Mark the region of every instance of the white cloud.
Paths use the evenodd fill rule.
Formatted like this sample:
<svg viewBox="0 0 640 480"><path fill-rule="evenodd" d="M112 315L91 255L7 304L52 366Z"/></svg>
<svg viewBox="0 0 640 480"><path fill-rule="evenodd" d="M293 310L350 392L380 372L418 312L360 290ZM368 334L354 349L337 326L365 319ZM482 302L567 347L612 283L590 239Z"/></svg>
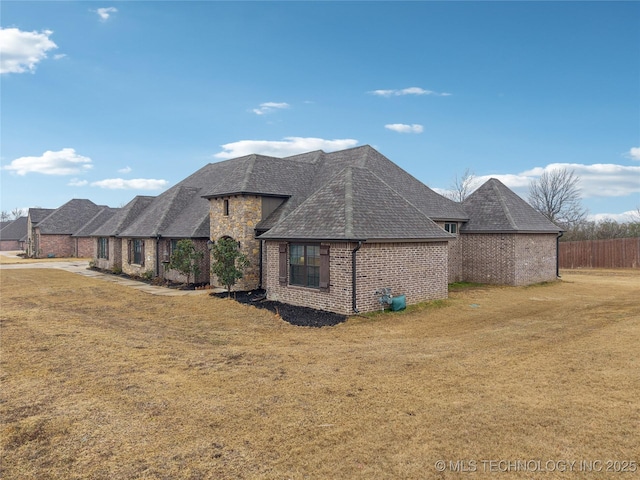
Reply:
<svg viewBox="0 0 640 480"><path fill-rule="evenodd" d="M248 140L243 140L222 145L223 151L214 155L215 158L226 159L239 157L255 153L265 155L277 157L284 157L316 150L322 150L326 152L336 151L353 147L357 145L358 141L354 139L342 139L328 140L319 138L307 137L285 137L284 141Z"/></svg>
<svg viewBox="0 0 640 480"><path fill-rule="evenodd" d="M88 182L87 180L81 180L76 178L72 178L68 183L67 185L70 186L80 187L85 186L89 183Z"/></svg>
<svg viewBox="0 0 640 480"><path fill-rule="evenodd" d="M280 109L286 109L290 107L290 105L284 102L279 103L277 102L267 102L260 104L259 108L252 109L252 112L258 115L263 115L274 111Z"/></svg>
<svg viewBox="0 0 640 480"><path fill-rule="evenodd" d="M120 189L143 190L159 190L164 188L168 185L168 181L160 179L127 179L115 178L113 179L108 179L92 182L91 186L107 189Z"/></svg>
<svg viewBox="0 0 640 480"><path fill-rule="evenodd" d="M635 160L640 161L640 147L632 147L627 154L627 157L633 159L631 160Z"/></svg>
<svg viewBox="0 0 640 480"><path fill-rule="evenodd" d="M123 168L117 170L119 174L120 173L130 173L132 170L133 169L129 166L127 166Z"/></svg>
<svg viewBox="0 0 640 480"><path fill-rule="evenodd" d="M0 57L0 73L23 73L27 71L31 72L35 71L36 65L41 61L47 57L47 51L58 48L56 44L49 38L53 32L49 30L45 30L41 32L31 31L33 32L22 31L17 28L0 28L0 50L2 54Z"/></svg>
<svg viewBox="0 0 640 480"><path fill-rule="evenodd" d="M414 95L421 95L444 96L450 96L450 93L439 93L434 91L428 90L418 87L410 87L402 89L383 89L375 90L368 92L373 95L387 97L395 96Z"/></svg>
<svg viewBox="0 0 640 480"><path fill-rule="evenodd" d="M95 11L99 16L101 21L105 22L106 21L110 18L111 14L118 12L117 8L113 7L108 7L104 8L99 8Z"/></svg>
<svg viewBox="0 0 640 480"><path fill-rule="evenodd" d="M634 194L640 193L640 166L629 166L613 164L593 164L589 165L569 163L555 163L540 167L535 167L529 170L516 174L499 174L487 175L476 177L483 183L490 178L496 178L522 196L526 197L528 193L528 188L531 181L537 179L542 173L564 168L573 171L579 179L579 187L582 198L603 197L622 197Z"/></svg>
<svg viewBox="0 0 640 480"><path fill-rule="evenodd" d="M387 129L401 133L423 133L423 126L419 124L414 124L410 125L406 124L389 124L385 125L386 130Z"/></svg>
<svg viewBox="0 0 640 480"><path fill-rule="evenodd" d="M8 165L2 168L13 172L22 176L28 173L38 173L48 175L76 175L87 171L92 168L92 162L91 158L78 155L73 148L64 148L59 151L47 151L38 157L21 157L14 160Z"/></svg>
<svg viewBox="0 0 640 480"><path fill-rule="evenodd" d="M627 211L619 214L615 214L605 213L588 215L587 218L593 221L600 222L608 220L612 220L620 223L633 222L637 221L638 216L637 212L632 210L633 211Z"/></svg>

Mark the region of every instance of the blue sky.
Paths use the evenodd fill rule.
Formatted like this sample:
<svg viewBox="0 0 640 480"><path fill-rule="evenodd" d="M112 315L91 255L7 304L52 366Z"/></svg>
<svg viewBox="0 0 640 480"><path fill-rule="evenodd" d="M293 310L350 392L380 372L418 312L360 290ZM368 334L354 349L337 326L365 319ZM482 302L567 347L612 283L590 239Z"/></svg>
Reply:
<svg viewBox="0 0 640 480"><path fill-rule="evenodd" d="M4 0L0 7L1 208L58 207L72 198L87 198L99 204L120 207L136 195L157 195L208 163L256 152L279 156L320 149L328 151L369 144L430 187L443 192L468 168L481 179L497 177L526 199L528 183L550 168L567 167L580 176L583 201L593 218L608 216L621 220L640 203L640 2L224 2L202 1L41 2Z"/></svg>

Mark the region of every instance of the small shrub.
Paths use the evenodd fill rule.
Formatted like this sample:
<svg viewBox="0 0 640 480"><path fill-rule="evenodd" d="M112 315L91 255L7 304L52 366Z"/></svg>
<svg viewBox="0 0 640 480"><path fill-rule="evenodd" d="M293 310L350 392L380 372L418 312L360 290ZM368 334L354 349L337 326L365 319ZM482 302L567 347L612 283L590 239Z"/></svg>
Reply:
<svg viewBox="0 0 640 480"><path fill-rule="evenodd" d="M154 276L154 272L151 270L147 270L142 274L142 278L147 281L151 281L152 280Z"/></svg>

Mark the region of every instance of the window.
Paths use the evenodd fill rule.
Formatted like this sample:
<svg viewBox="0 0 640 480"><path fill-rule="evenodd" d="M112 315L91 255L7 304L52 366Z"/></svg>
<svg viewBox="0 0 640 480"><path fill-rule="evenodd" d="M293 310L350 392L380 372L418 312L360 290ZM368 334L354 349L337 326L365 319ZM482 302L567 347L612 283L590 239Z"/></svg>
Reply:
<svg viewBox="0 0 640 480"><path fill-rule="evenodd" d="M226 199L224 200L223 201L223 215L225 216L229 216L229 201L230 200Z"/></svg>
<svg viewBox="0 0 640 480"><path fill-rule="evenodd" d="M98 238L98 247L97 258L102 259L107 259L109 258L108 253L108 238L106 237L102 237Z"/></svg>
<svg viewBox="0 0 640 480"><path fill-rule="evenodd" d="M134 239L132 242L131 263L139 265L144 265L144 240L140 239Z"/></svg>
<svg viewBox="0 0 640 480"><path fill-rule="evenodd" d="M290 247L290 275L289 284L317 288L320 286L319 278L320 264L320 245L300 245L292 244Z"/></svg>
<svg viewBox="0 0 640 480"><path fill-rule="evenodd" d="M448 232L453 234L457 234L457 223L445 223L444 229Z"/></svg>
<svg viewBox="0 0 640 480"><path fill-rule="evenodd" d="M279 246L279 268L278 272L279 280L279 284L284 287L291 285L318 288L322 292L329 292L330 288L330 245L308 244L293 244L281 243Z"/></svg>

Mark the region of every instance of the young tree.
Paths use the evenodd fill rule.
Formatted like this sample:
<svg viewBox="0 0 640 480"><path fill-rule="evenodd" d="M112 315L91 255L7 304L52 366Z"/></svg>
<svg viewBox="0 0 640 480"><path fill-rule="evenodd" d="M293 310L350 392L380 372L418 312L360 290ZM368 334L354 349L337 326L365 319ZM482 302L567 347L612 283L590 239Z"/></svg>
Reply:
<svg viewBox="0 0 640 480"><path fill-rule="evenodd" d="M243 277L243 270L250 264L247 258L239 249L238 242L228 237L223 237L212 245L212 264L211 268L212 272L227 289L228 295L230 297L231 288L239 279Z"/></svg>
<svg viewBox="0 0 640 480"><path fill-rule="evenodd" d="M456 202L462 202L471 194L474 189L476 181L475 174L467 167L461 177L456 174L453 182L450 187L450 193L446 196Z"/></svg>
<svg viewBox="0 0 640 480"><path fill-rule="evenodd" d="M176 270L187 277L187 284L191 283L190 280L192 274L195 280L200 271L199 261L203 258L204 254L196 250L194 242L189 239L182 239L177 242L176 248L171 255L168 267L170 269Z"/></svg>
<svg viewBox="0 0 640 480"><path fill-rule="evenodd" d="M579 187L579 177L571 170L564 168L545 172L536 180L532 181L529 187L528 201L533 208L544 215L552 222L564 228L569 229L574 225L578 224L586 218L587 210L582 206Z"/></svg>

